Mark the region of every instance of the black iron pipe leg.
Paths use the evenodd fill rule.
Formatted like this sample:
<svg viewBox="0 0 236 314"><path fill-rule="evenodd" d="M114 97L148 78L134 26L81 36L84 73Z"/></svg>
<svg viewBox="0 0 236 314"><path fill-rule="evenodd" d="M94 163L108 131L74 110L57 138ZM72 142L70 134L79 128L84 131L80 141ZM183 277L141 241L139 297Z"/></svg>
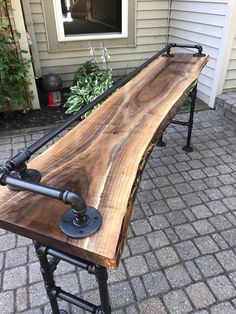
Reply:
<svg viewBox="0 0 236 314"><path fill-rule="evenodd" d="M163 135L161 135L161 136L158 142L157 141L157 146L160 147L166 147L166 144L163 140Z"/></svg>
<svg viewBox="0 0 236 314"><path fill-rule="evenodd" d="M33 241L36 253L41 267L40 269L43 279L48 298L49 298L50 303L52 311L53 314L67 314L67 312L60 310L58 304L56 294L56 288L53 276L53 272L49 263L48 260L47 256L43 250L43 248L42 244L36 241Z"/></svg>
<svg viewBox="0 0 236 314"><path fill-rule="evenodd" d="M108 279L107 269L101 266L97 265L96 264L95 273L96 279L98 284L100 297L101 302L101 306L99 306L96 312L96 314L111 314L111 309L109 296L108 287L107 283Z"/></svg>
<svg viewBox="0 0 236 314"><path fill-rule="evenodd" d="M193 124L194 113L196 100L197 90L197 83L192 90L190 94L191 100L191 105L189 118L188 125L188 129L187 140L186 144L182 149L187 152L193 152L193 148L191 146L191 139Z"/></svg>

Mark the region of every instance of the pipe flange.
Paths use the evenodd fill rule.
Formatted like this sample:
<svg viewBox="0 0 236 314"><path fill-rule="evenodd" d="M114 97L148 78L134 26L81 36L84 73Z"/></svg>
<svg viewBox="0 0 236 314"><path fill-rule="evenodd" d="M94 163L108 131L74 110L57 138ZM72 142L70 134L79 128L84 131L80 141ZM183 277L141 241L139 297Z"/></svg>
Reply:
<svg viewBox="0 0 236 314"><path fill-rule="evenodd" d="M86 217L86 222L84 223L80 223L79 225L78 221L75 221L75 215L73 209L71 209L64 214L61 219L60 223L60 227L63 233L72 238L76 238L80 239L88 237L92 235L98 231L101 226L102 222L102 217L99 211L93 207L87 206Z"/></svg>

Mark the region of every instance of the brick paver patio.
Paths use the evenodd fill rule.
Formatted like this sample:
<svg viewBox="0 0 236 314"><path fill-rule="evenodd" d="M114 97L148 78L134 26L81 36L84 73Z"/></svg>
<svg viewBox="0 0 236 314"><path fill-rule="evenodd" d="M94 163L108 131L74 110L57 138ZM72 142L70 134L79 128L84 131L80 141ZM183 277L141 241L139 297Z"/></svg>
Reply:
<svg viewBox="0 0 236 314"><path fill-rule="evenodd" d="M166 148L156 147L150 157L143 175L133 212L133 216L128 239L118 271L110 271L110 281L109 285L113 314L135 314L194 313L231 314L236 313L236 124L214 111L196 112L192 142L195 151L189 154L184 153L181 148L185 143L186 129L181 126L170 126L164 137L167 144ZM25 238L0 230L0 314L15 313L51 313L47 300L31 241ZM98 293L93 276L82 270L76 270L74 266L61 262L56 273L56 283L70 292L82 295L88 300L97 303ZM2 163L19 149L30 143L43 135L42 131L34 130L34 132L20 133L14 135L0 134L0 163ZM61 307L71 313L84 313L77 308L63 303ZM187 115L178 115L186 119Z"/></svg>

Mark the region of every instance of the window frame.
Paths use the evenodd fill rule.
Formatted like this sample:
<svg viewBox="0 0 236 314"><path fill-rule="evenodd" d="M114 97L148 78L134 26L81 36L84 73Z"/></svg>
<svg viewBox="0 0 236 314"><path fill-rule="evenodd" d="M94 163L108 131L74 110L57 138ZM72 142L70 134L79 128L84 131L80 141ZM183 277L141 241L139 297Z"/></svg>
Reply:
<svg viewBox="0 0 236 314"><path fill-rule="evenodd" d="M128 0L121 0L122 2L122 32L120 33L116 32L100 33L101 34L94 33L82 34L66 36L64 31L63 20L61 1L55 0L53 0L54 14L56 22L57 37L59 42L77 41L88 40L101 40L106 39L127 38L128 36L128 9L129 11L128 4Z"/></svg>

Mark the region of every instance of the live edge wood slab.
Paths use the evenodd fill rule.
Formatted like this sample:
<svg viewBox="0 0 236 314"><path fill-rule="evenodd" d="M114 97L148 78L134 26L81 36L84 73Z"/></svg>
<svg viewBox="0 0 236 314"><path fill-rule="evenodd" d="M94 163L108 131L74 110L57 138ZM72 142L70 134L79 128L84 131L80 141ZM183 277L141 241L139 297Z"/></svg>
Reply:
<svg viewBox="0 0 236 314"><path fill-rule="evenodd" d="M123 248L132 211L132 207L135 195L145 163L155 144L182 105L191 89L195 85L202 67L206 64L208 57L194 57L190 54L181 54L177 53L172 57L159 57L129 82L114 93L91 115L75 127L61 139L39 156L29 163L28 167L39 170L43 176L42 183L59 189L77 192L83 196L87 204L99 209L103 217L102 225L99 231L91 237L80 240L69 238L62 233L59 226L60 219L64 212L68 210L68 206L59 201L28 192L14 192L5 187L0 187L0 227L21 235L31 238L51 247L109 268L117 268Z"/></svg>

